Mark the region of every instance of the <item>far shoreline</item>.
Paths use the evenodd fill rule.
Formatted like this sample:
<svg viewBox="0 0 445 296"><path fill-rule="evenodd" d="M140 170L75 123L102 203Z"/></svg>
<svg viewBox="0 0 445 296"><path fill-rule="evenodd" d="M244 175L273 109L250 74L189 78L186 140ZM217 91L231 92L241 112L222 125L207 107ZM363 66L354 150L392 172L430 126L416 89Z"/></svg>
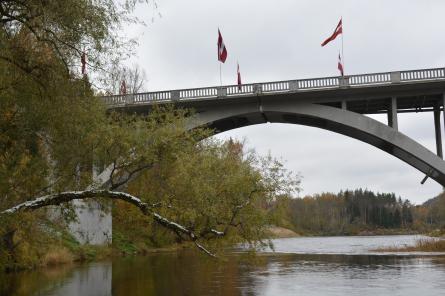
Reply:
<svg viewBox="0 0 445 296"><path fill-rule="evenodd" d="M287 238L304 237L325 237L356 236L375 236L398 235L422 235L432 237L437 237L436 233L416 231L411 229L385 229L381 228L373 229L366 229L358 231L350 232L341 232L337 233L323 232L299 232L289 228L276 226L273 225L268 228L269 239Z"/></svg>

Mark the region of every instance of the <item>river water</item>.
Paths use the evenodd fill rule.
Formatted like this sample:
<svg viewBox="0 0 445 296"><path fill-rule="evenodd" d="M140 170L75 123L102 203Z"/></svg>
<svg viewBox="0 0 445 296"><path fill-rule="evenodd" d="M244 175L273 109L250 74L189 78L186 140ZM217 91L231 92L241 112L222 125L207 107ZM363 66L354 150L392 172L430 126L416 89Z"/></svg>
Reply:
<svg viewBox="0 0 445 296"><path fill-rule="evenodd" d="M371 250L376 248L411 245L421 236L375 236L373 237L319 237L280 239L274 241L275 253L265 249L255 256L251 256L241 251L232 252L225 260L216 261L192 251L156 253L141 257L121 258L105 262L12 274L0 275L0 295L61 295L65 296L78 295L200 295L333 295L393 295L414 296L445 295L445 254L417 253L382 254Z"/></svg>

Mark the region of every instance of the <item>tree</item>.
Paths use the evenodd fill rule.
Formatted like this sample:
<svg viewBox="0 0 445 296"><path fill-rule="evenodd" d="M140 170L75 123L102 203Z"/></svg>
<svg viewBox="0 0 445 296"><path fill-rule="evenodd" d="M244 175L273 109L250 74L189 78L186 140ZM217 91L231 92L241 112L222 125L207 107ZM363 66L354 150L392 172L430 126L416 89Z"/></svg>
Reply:
<svg viewBox="0 0 445 296"><path fill-rule="evenodd" d="M137 207L144 215L152 217L158 224L175 232L181 240L190 240L206 253L213 256L211 252L200 243L203 241L218 245L246 241L253 245L263 242L265 226L268 222L260 204L271 202L281 192L290 194L297 189L298 181L288 174L280 163L269 157L259 158L254 154L244 155L238 143L221 143L210 140L199 141L209 131L197 129L187 132L185 128L186 119L180 116L183 111L155 110L143 120L119 114L112 115L108 124L101 133L101 144L94 149L97 161L113 164L107 189L93 189L55 193L23 203L3 212L3 214L12 214L22 211L38 209L50 205L58 205L75 199L104 198L123 200ZM114 190L128 184L131 194ZM131 178L138 175L137 179Z"/></svg>
<svg viewBox="0 0 445 296"><path fill-rule="evenodd" d="M394 210L393 223L393 227L397 227L397 228L401 226L402 220L401 216L400 211L397 207L395 211Z"/></svg>
<svg viewBox="0 0 445 296"><path fill-rule="evenodd" d="M106 94L133 94L142 92L147 90L145 85L147 80L145 71L137 65L130 67L116 65L109 71L108 78L109 82L105 89Z"/></svg>
<svg viewBox="0 0 445 296"><path fill-rule="evenodd" d="M287 215L292 224L292 228L298 231L320 234L332 234L357 233L362 230L369 230L369 228L412 228L414 222L413 213L414 207L406 200L402 202L402 206L393 193L375 193L368 190L359 189L352 191L346 190L336 194L329 193L317 194L313 196L307 196L303 198L291 199L288 203L288 208ZM416 209L416 215L420 214L419 209ZM425 210L422 215L426 216Z"/></svg>
<svg viewBox="0 0 445 296"><path fill-rule="evenodd" d="M214 247L242 241L254 244L262 241L265 222L264 206L273 201L278 194L290 194L298 185L298 180L288 175L282 165L271 157L261 158L254 154L244 154L241 144L233 142L223 143L203 139L212 134L208 129L186 129L192 110L176 110L170 106L163 108L154 108L148 117L109 112L96 95L105 74L124 56L131 54L132 43L118 37L118 31L126 23L137 21L130 15L138 1L128 0L123 3L111 0L26 1L4 0L0 5L0 142L0 265L15 264L26 258L43 256L41 247L46 242L57 237L51 229L58 226L47 219L47 207L63 205L66 218L71 219L69 201L76 199L107 199L120 200L134 206L154 223L171 231L181 239L190 241L209 255L214 255L204 244ZM136 68L124 72L130 92L141 91L144 72ZM106 170L102 182L92 183L92 170L100 167ZM79 75L81 57L86 54L87 75Z"/></svg>
<svg viewBox="0 0 445 296"><path fill-rule="evenodd" d="M39 237L43 241L51 237L45 206L66 204L73 199L107 198L123 200L135 206L145 215L183 239L190 240L207 253L212 254L200 244L204 241L226 237L228 241L246 240L253 242L260 237L262 226L256 204L272 199L276 192L292 187L284 178L282 165L270 159L262 161L233 152L237 150L222 143L199 142L211 134L207 129L187 130L186 123L190 110L156 109L148 116L136 116L107 112L100 99L94 96L100 88L105 73L131 52L132 42L121 38L118 34L123 25L138 21L130 15L139 1L131 0L121 2L110 0L25 1L6 0L0 2L0 141L0 250L6 250L6 259L18 263L21 245L34 243L29 237ZM149 188L138 197L122 191L137 180L150 181L147 176L156 173L164 173L156 178L158 187ZM131 92L140 91L143 72L138 69L127 72ZM105 182L91 184L93 167L109 168ZM171 203L166 191L160 189L162 182L167 182L177 193ZM197 184L192 187L176 176L191 176ZM217 186L227 199L218 200L211 186ZM80 75L81 59L85 54L87 75ZM221 172L225 169L234 171L232 178L222 178ZM193 174L194 166L205 175ZM36 248L35 257L41 256L40 249ZM215 178L207 180L208 175ZM197 213L204 214L204 219Z"/></svg>
<svg viewBox="0 0 445 296"><path fill-rule="evenodd" d="M23 201L24 197L76 186L80 188L89 182L90 175L86 173L81 176L74 172L81 170L88 171L87 167L90 162L86 157L100 140L97 136L100 129L107 121L104 108L98 98L93 97L94 92L88 77L79 77L80 57L86 51L88 67L98 75L116 59L129 54L127 40L118 37L118 30L123 24L135 21L130 15L137 1L127 0L123 6L114 1L102 0L97 1L71 0L62 2L33 0L27 1L8 0L0 2L0 98L1 121L0 131L0 154L1 160L0 175L4 177L0 184L0 193L3 197L4 206Z"/></svg>

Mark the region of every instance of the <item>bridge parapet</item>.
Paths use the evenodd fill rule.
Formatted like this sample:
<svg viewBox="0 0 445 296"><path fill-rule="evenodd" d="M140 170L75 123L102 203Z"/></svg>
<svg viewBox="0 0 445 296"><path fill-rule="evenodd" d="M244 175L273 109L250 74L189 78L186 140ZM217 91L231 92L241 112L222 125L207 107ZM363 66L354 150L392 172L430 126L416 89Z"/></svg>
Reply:
<svg viewBox="0 0 445 296"><path fill-rule="evenodd" d="M370 86L410 83L420 83L430 81L443 81L445 78L445 68L437 68L433 69L428 69L408 71L374 73L370 74L352 75L341 77L331 77L282 81L270 82L251 84L221 86L165 91L120 95L104 96L102 98L107 105L111 107L126 105L160 103L165 103L177 101L185 101L199 99L220 98L253 95L268 94L273 94L327 90L332 89L355 88Z"/></svg>
<svg viewBox="0 0 445 296"><path fill-rule="evenodd" d="M389 73L379 73L369 74L357 75L353 75L349 77L350 85L353 86L358 86L377 85L391 83L391 73L387 72Z"/></svg>
<svg viewBox="0 0 445 296"><path fill-rule="evenodd" d="M392 83L396 84L401 82L401 72L392 72L390 73L390 77L391 83Z"/></svg>
<svg viewBox="0 0 445 296"><path fill-rule="evenodd" d="M445 69L443 68L437 68L435 69L425 69L421 70L405 71L400 72L401 74L401 81L403 82L414 81L429 80L440 79L444 79L445 77Z"/></svg>

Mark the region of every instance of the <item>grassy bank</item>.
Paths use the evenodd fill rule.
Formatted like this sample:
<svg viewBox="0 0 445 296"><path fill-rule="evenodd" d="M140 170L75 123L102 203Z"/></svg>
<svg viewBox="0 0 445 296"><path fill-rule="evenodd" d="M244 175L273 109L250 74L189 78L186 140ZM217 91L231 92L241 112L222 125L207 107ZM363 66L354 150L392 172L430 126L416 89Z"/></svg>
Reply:
<svg viewBox="0 0 445 296"><path fill-rule="evenodd" d="M427 235L433 237L440 237L445 238L445 228L441 228L443 229L436 229L429 232L428 233Z"/></svg>
<svg viewBox="0 0 445 296"><path fill-rule="evenodd" d="M411 246L398 247L380 248L373 251L384 252L445 252L445 239L425 238L427 239L420 239L416 241L415 245Z"/></svg>
<svg viewBox="0 0 445 296"><path fill-rule="evenodd" d="M270 238L286 238L299 237L300 235L292 230L287 228L275 226L270 226L267 231Z"/></svg>
<svg viewBox="0 0 445 296"><path fill-rule="evenodd" d="M102 260L111 256L112 254L112 248L109 246L101 246L83 245L71 250L67 248L62 246L55 248L54 247L48 250L37 264L40 267L44 267L55 266L64 264L68 264L76 262L86 262L97 261Z"/></svg>

